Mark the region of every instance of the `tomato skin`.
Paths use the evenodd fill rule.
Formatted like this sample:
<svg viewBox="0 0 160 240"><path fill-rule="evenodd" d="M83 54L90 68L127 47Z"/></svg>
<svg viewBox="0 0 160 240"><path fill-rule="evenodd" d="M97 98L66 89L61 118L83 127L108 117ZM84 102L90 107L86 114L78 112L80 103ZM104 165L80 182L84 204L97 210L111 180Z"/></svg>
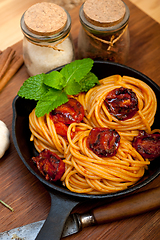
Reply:
<svg viewBox="0 0 160 240"><path fill-rule="evenodd" d="M70 123L76 122L78 123L82 121L84 116L84 109L82 105L75 99L74 98L70 98L68 102L58 107L50 113L51 117L52 118L54 122L62 122L67 125L72 124Z"/></svg>
<svg viewBox="0 0 160 240"><path fill-rule="evenodd" d="M134 116L135 114L138 110L138 99L135 93L130 89L122 87L114 89L107 94L105 101L106 106L109 112L115 117L120 120L126 120Z"/></svg>
<svg viewBox="0 0 160 240"><path fill-rule="evenodd" d="M56 154L47 149L43 149L45 150L41 151L37 157L32 157L33 162L37 165L37 167L41 173L41 174L45 176L46 180L53 181L57 181L61 178L65 171L65 165L61 158Z"/></svg>
<svg viewBox="0 0 160 240"><path fill-rule="evenodd" d="M74 122L76 122L78 123L82 121L84 116L84 109L82 105L75 99L74 98L70 98L68 102L58 107L50 113L50 117L52 120L54 122L57 134L61 135L63 137L67 137L67 133L68 125Z"/></svg>
<svg viewBox="0 0 160 240"><path fill-rule="evenodd" d="M103 157L114 156L117 152L120 142L120 136L116 130L107 128L103 128L97 127L98 128L93 128L90 132L90 133L87 139L87 146L97 155L101 157Z"/></svg>
<svg viewBox="0 0 160 240"><path fill-rule="evenodd" d="M160 156L160 133L149 134L144 131L139 131L139 135L135 137L134 138L132 144L133 147L140 153L142 157L147 158L151 160L152 160Z"/></svg>
<svg viewBox="0 0 160 240"><path fill-rule="evenodd" d="M57 134L61 135L62 137L66 137L67 135L67 129L68 129L67 125L63 124L65 123L60 122L56 122L54 123Z"/></svg>

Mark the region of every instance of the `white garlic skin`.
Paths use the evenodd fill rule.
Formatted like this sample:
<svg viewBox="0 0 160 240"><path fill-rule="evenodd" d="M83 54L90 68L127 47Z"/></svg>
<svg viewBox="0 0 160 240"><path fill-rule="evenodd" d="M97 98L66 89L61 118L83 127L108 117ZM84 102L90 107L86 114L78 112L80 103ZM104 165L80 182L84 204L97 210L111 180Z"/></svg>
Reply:
<svg viewBox="0 0 160 240"><path fill-rule="evenodd" d="M6 151L9 147L10 143L10 133L6 125L3 121L0 120L0 158L2 158Z"/></svg>

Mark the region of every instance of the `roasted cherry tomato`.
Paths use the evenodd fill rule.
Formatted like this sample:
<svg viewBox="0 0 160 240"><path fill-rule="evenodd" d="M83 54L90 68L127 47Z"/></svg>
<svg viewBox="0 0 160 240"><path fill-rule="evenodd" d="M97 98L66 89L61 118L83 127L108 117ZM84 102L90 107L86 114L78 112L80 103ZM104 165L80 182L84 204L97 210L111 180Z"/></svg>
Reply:
<svg viewBox="0 0 160 240"><path fill-rule="evenodd" d="M32 158L33 162L36 163L37 167L41 173L42 174L45 176L46 180L55 181L60 180L65 171L65 165L61 158L54 153L47 149L45 149L41 152L40 152L38 156Z"/></svg>
<svg viewBox="0 0 160 240"><path fill-rule="evenodd" d="M61 122L56 122L54 123L57 134L61 135L62 137L66 137L67 135L68 126Z"/></svg>
<svg viewBox="0 0 160 240"><path fill-rule="evenodd" d="M82 105L75 99L74 98L70 98L68 102L58 107L50 113L51 117L52 118L54 122L63 122L63 123L68 125L74 122L81 122L84 116L84 109Z"/></svg>
<svg viewBox="0 0 160 240"><path fill-rule="evenodd" d="M133 117L138 110L138 99L136 95L131 89L120 87L121 88L117 88L109 92L106 97L105 102L107 108L110 113L118 119L121 120L125 120L130 118Z"/></svg>
<svg viewBox="0 0 160 240"><path fill-rule="evenodd" d="M110 156L114 156L117 152L120 142L120 136L116 130L107 128L93 128L90 132L90 133L87 139L87 146L97 155L101 157L105 156L106 157Z"/></svg>
<svg viewBox="0 0 160 240"><path fill-rule="evenodd" d="M62 136L65 137L67 136L67 131L68 125L74 122L78 122L77 123L81 122L84 116L84 109L82 105L75 99L74 98L70 98L68 102L58 107L50 113L50 116L53 121L55 123L56 133Z"/></svg>
<svg viewBox="0 0 160 240"><path fill-rule="evenodd" d="M135 149L140 153L142 157L150 159L154 159L160 156L160 133L149 134L144 131L140 131L138 136L134 137L133 142L132 144Z"/></svg>

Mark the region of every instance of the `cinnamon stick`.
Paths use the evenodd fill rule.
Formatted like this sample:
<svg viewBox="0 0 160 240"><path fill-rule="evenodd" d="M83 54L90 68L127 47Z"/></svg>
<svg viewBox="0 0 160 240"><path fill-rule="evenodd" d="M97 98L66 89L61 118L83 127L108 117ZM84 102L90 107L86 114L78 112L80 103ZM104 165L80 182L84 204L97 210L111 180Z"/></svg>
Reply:
<svg viewBox="0 0 160 240"><path fill-rule="evenodd" d="M13 51L11 47L6 48L1 54L0 57L0 73L1 71L2 70L4 65L7 60L9 55L11 52L12 51Z"/></svg>
<svg viewBox="0 0 160 240"><path fill-rule="evenodd" d="M12 48L8 47L10 48L8 48L5 50L4 51L1 55L0 58L0 79L3 77L9 67L10 64L13 59L15 52Z"/></svg>
<svg viewBox="0 0 160 240"><path fill-rule="evenodd" d="M23 57L22 55L20 56L16 56L11 63L8 69L5 74L2 78L1 80L0 78L0 93L4 87L14 75L22 65L23 63Z"/></svg>

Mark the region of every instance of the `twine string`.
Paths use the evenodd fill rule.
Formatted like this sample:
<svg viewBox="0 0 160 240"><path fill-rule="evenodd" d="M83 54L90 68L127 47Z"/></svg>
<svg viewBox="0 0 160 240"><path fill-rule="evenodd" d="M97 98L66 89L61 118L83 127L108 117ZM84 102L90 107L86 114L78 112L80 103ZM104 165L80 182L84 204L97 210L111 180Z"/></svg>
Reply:
<svg viewBox="0 0 160 240"><path fill-rule="evenodd" d="M116 38L115 39L115 35L112 35L110 39L110 41L105 40L98 37L97 37L91 33L85 30L86 33L91 37L101 42L109 45L107 49L108 52L111 48L112 47L113 47L116 42L120 39L125 32L128 26L128 24L123 30L120 35Z"/></svg>
<svg viewBox="0 0 160 240"><path fill-rule="evenodd" d="M33 42L29 39L27 39L28 41L37 46L44 47L52 48L53 50L60 51L64 51L64 50L57 47L57 46L63 42L69 35L69 33L65 36L66 37L62 39L53 46L51 45L47 45L41 44L34 42Z"/></svg>

